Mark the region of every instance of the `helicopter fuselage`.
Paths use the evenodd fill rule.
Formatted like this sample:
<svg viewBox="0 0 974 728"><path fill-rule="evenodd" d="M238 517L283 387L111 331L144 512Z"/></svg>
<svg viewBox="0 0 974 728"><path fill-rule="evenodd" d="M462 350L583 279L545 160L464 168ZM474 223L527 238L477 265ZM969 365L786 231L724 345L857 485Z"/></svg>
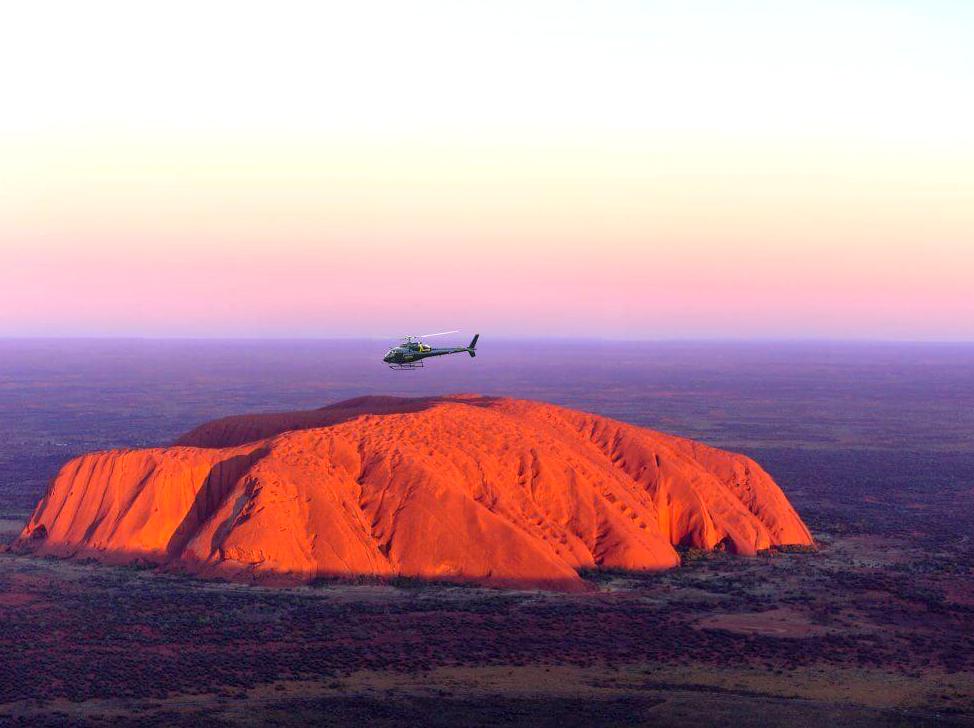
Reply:
<svg viewBox="0 0 974 728"><path fill-rule="evenodd" d="M467 353L472 357L476 356L475 349L479 334L471 342L470 346L464 347L435 348L418 341L408 340L388 350L383 358L383 362L387 363L393 368L418 368L424 359L456 353Z"/></svg>

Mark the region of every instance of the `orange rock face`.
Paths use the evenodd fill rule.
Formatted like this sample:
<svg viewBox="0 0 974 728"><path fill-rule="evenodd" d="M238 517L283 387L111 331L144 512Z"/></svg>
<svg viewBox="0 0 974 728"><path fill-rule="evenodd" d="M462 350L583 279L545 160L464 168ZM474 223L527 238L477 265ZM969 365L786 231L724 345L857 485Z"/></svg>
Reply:
<svg viewBox="0 0 974 728"><path fill-rule="evenodd" d="M537 402L470 396L419 399L366 397L311 411L225 418L191 431L170 448L92 453L71 461L60 471L20 537L17 547L41 554L90 557L109 562L151 561L198 575L291 584L319 577L369 575L475 582L495 586L582 590L589 587L577 572L588 568L661 569L679 565L678 545L750 554L773 545L813 543L809 532L771 477L750 458L609 419Z"/></svg>

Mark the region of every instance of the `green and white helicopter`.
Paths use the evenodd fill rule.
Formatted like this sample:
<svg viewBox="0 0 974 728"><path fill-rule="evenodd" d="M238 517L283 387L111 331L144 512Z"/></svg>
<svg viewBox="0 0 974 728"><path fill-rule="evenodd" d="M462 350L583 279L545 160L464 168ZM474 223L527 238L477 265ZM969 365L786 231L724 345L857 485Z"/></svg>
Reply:
<svg viewBox="0 0 974 728"><path fill-rule="evenodd" d="M389 349L383 358L383 362L387 363L392 370L412 370L424 367L423 360L433 357L466 352L472 357L476 356L476 347L480 333L475 334L469 345L464 347L435 348L424 343L421 339L450 334L459 332L455 330L414 336L405 336L400 344Z"/></svg>

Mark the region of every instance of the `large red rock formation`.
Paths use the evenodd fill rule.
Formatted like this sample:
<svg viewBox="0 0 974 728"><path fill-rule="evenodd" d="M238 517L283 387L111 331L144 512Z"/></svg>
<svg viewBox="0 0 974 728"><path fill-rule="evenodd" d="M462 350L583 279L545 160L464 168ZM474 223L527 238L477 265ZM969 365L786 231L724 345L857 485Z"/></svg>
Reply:
<svg viewBox="0 0 974 728"><path fill-rule="evenodd" d="M109 562L152 561L200 575L275 582L299 582L325 576L396 575L517 587L587 588L577 571L597 567L642 570L669 568L680 563L674 546L719 547L745 555L779 544L811 544L809 532L769 474L747 457L601 417L537 402L470 396L422 398L363 397L313 411L225 418L205 425L183 436L173 448L95 452L70 461L58 474L21 535L18 546L42 554L90 557Z"/></svg>

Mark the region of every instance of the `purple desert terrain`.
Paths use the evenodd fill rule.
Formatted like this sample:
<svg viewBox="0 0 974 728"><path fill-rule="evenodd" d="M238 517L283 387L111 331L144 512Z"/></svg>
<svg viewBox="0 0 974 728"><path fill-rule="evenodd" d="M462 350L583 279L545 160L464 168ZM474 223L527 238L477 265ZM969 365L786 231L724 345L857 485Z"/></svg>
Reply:
<svg viewBox="0 0 974 728"><path fill-rule="evenodd" d="M171 725L289 723L399 725L420 720L437 725L531 722L537 725L763 724L970 725L974 717L974 346L941 344L764 343L647 343L576 341L495 341L472 362L443 360L420 372L394 374L380 364L383 341L278 341L0 340L0 532L13 546L56 475L71 460L96 451L156 452L183 437L181 448L241 448L231 429L195 429L220 418L297 411L307 411L352 398L384 396L432 398L422 425L439 434L457 420L454 409L473 405L443 395L477 391L489 405L472 420L483 433L504 433L499 445L520 452L512 422L541 439L551 419L597 443L576 417L666 433L734 453L768 473L814 537L754 540L673 538L671 568L634 568L625 558L589 559L578 546L563 574L571 588L539 590L501 578L442 579L424 569L326 574L283 586L242 584L217 568L190 578L147 557L117 560L30 546L0 553L0 724L167 723ZM272 482L291 461L305 463L321 438L362 437L345 423L330 429L257 432L283 454L253 476ZM544 487L552 469L581 452L560 444L543 453L534 482ZM645 470L632 471L607 446L606 470L637 483ZM78 537L97 541L100 500ZM560 570L539 532L530 552ZM498 480L519 468L497 457ZM410 462L429 444L418 429ZM369 426L378 438L389 425L379 416ZM518 399L553 403L536 412Z"/></svg>

